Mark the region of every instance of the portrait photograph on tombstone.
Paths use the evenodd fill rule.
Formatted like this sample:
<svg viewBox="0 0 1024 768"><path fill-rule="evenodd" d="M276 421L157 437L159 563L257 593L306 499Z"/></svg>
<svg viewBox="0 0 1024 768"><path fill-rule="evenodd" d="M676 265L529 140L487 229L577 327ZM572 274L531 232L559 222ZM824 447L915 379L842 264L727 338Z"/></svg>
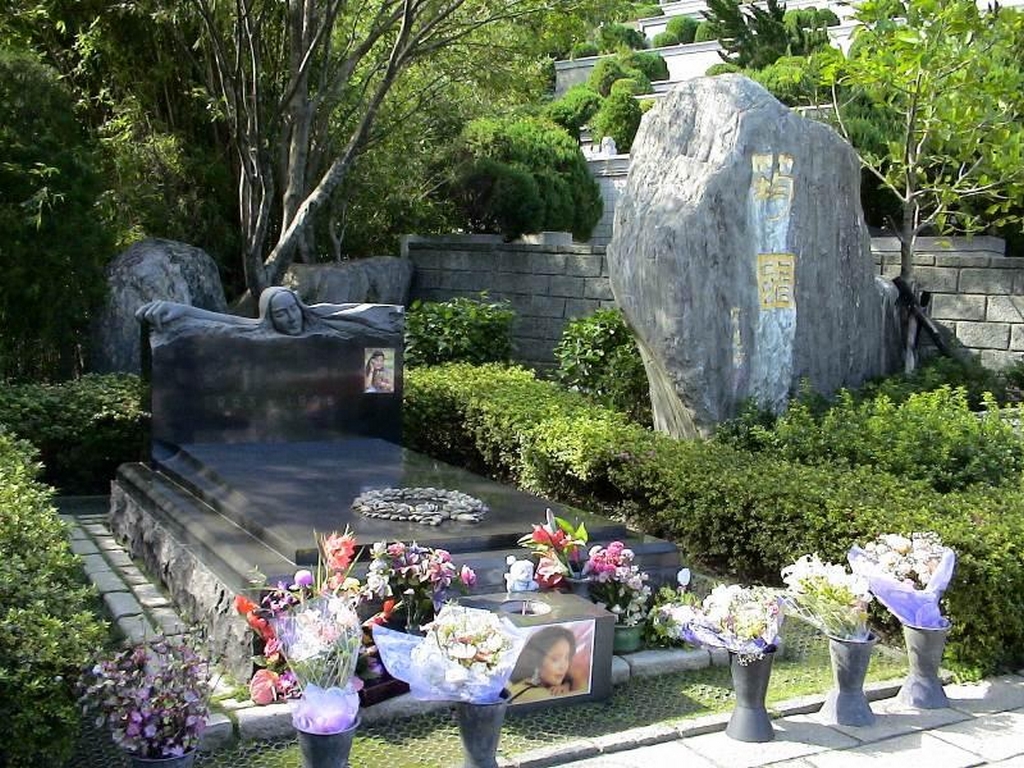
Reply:
<svg viewBox="0 0 1024 768"><path fill-rule="evenodd" d="M509 705L524 704L564 697L582 696L590 693L592 672L594 637L594 621L586 620L547 625L535 628L521 651L509 680Z"/></svg>
<svg viewBox="0 0 1024 768"><path fill-rule="evenodd" d="M364 393L394 393L394 372L395 350L391 348L370 348L365 351L364 375L365 379Z"/></svg>

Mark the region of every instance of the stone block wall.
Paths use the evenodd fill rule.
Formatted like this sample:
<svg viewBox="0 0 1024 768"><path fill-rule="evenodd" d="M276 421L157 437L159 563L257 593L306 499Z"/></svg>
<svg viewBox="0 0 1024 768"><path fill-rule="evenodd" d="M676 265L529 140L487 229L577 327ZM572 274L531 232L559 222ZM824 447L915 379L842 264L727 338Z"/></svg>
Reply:
<svg viewBox="0 0 1024 768"><path fill-rule="evenodd" d="M610 241L612 236L615 204L625 189L630 160L628 153L611 157L588 159L588 168L600 187L604 207L602 216L591 234L589 242L593 245L606 246Z"/></svg>
<svg viewBox="0 0 1024 768"><path fill-rule="evenodd" d="M411 297L426 301L442 301L458 296L477 298L485 291L491 300L507 300L518 315L512 334L517 359L540 370L555 366L553 351L568 320L590 314L599 308L615 305L610 286L603 246L572 244L568 245L508 243L484 236L449 236L432 238L409 237L403 241L402 251L415 265Z"/></svg>
<svg viewBox="0 0 1024 768"><path fill-rule="evenodd" d="M604 245L612 234L610 217L607 223L607 240L598 237L605 220L598 224L592 244L503 243L499 237L474 235L429 238L409 237L403 241L403 254L415 264L411 298L437 302L457 296L478 297L483 290L493 299L507 299L518 314L513 333L518 360L542 370L554 366L553 351L568 320L590 314L598 308L615 306L608 276ZM1024 259L1006 258L1004 244L999 238L975 237L971 239L919 238L914 273L922 288L932 293L931 317L950 329L964 346L980 356L982 364L997 370L1024 358ZM872 251L879 274L889 277L899 273L899 244L895 238L873 238ZM614 158L602 161L614 172L598 181L611 187L625 177ZM606 216L610 216L615 207L606 205Z"/></svg>
<svg viewBox="0 0 1024 768"><path fill-rule="evenodd" d="M914 262L914 277L923 289L932 292L931 315L934 320L950 329L962 344L977 354L986 367L1000 369L1024 358L1024 260L1004 256L1005 246L1001 239L989 237L969 238L922 238L918 240ZM871 247L881 275L892 277L899 273L900 257L898 241L894 238L874 238Z"/></svg>

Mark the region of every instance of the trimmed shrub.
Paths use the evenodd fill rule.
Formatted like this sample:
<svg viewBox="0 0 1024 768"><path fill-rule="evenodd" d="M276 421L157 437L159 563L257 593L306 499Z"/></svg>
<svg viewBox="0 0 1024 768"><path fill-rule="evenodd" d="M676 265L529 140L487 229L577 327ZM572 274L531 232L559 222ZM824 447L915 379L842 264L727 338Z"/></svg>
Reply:
<svg viewBox="0 0 1024 768"><path fill-rule="evenodd" d="M573 45L570 54L570 59L577 59L591 57L599 55L600 51L596 43L585 41Z"/></svg>
<svg viewBox="0 0 1024 768"><path fill-rule="evenodd" d="M749 73L750 77L763 86L778 99L788 106L797 106L813 102L819 81L812 70L808 57L784 56L760 70L754 70Z"/></svg>
<svg viewBox="0 0 1024 768"><path fill-rule="evenodd" d="M139 377L131 375L93 375L57 385L31 384L0 384L0 426L4 425L19 437L32 443L40 452L44 466L43 480L65 493L106 493L119 465L126 462L143 460L147 455L148 414L143 407L143 386Z"/></svg>
<svg viewBox="0 0 1024 768"><path fill-rule="evenodd" d="M463 457L468 464L566 502L625 512L648 532L666 536L682 546L691 561L744 579L780 583L780 569L808 551L840 562L851 544L870 540L880 533L934 530L958 553L958 571L944 599L953 624L944 663L964 677L975 677L1024 664L1024 555L1018 546L1024 535L1024 490L980 488L942 496L921 482L897 478L869 467L806 466L763 454L754 454L714 442L678 441L646 430L613 412L519 369L458 365L410 371L406 381L405 437L414 447L450 460ZM896 631L891 619L878 611L872 621L885 630Z"/></svg>
<svg viewBox="0 0 1024 768"><path fill-rule="evenodd" d="M466 215L486 232L485 226L499 226L494 210L485 205L475 208L468 207L467 203L481 198L468 193L466 185L466 167L487 160L513 167L519 173L528 172L536 184L541 211L537 219L532 221L533 205L524 199L517 201L511 190L515 187L527 195L529 185L519 175L514 186L509 179L505 189L510 191L497 199L508 202L501 210L506 211L503 233L510 238L515 230L536 231L542 228L572 232L578 240L586 240L602 215L603 205L599 187L590 173L578 143L556 124L539 118L482 118L470 122L463 131L456 156L461 155L461 162L455 162L463 171L452 192ZM563 180L553 189L544 183L554 175ZM563 204L567 189L572 205ZM545 205L545 201L558 203L550 208Z"/></svg>
<svg viewBox="0 0 1024 768"><path fill-rule="evenodd" d="M612 53L623 47L629 49L644 49L646 45L646 39L643 34L636 29L622 24L613 23L603 25L598 29L596 45L601 53Z"/></svg>
<svg viewBox="0 0 1024 768"><path fill-rule="evenodd" d="M465 166L456 185L456 199L467 220L469 228L476 232L498 232L507 240L512 240L527 232L539 231L544 228L545 207L537 181L529 171L518 165L509 164L488 158L480 158Z"/></svg>
<svg viewBox="0 0 1024 768"><path fill-rule="evenodd" d="M626 94L632 96L644 93L643 85L636 80L631 78L626 78L615 81L613 84L609 95L622 94Z"/></svg>
<svg viewBox="0 0 1024 768"><path fill-rule="evenodd" d="M553 351L559 366L556 376L561 384L571 390L582 392L602 404L625 413L641 424L651 425L651 411L648 381L637 344L619 309L601 309L586 317L572 320L567 324L560 341Z"/></svg>
<svg viewBox="0 0 1024 768"><path fill-rule="evenodd" d="M644 75L647 81L661 81L669 79L669 72L667 64L661 55L653 52L632 51L621 53L616 57L622 64L627 72L638 71ZM636 77L632 73L630 77Z"/></svg>
<svg viewBox="0 0 1024 768"><path fill-rule="evenodd" d="M710 23L705 20L698 23L694 36L694 42L696 43L712 41L717 39L716 35L713 28Z"/></svg>
<svg viewBox="0 0 1024 768"><path fill-rule="evenodd" d="M95 592L85 584L78 559L69 550L65 529L51 503L52 491L35 480L40 466L32 461L33 447L0 430L0 630L0 714L5 726L3 754L7 768L61 766L70 756L79 732L79 710L75 686L82 669L106 636L103 624L87 607Z"/></svg>
<svg viewBox="0 0 1024 768"><path fill-rule="evenodd" d="M608 96L614 82L621 79L629 78L631 74L623 65L617 57L604 58L597 62L588 79L587 85L592 89L604 97Z"/></svg>
<svg viewBox="0 0 1024 768"><path fill-rule="evenodd" d="M590 120L600 107L602 99L601 95L586 84L578 84L569 89L561 98L548 105L545 110L545 116L553 122L563 127L573 138L578 140L580 129Z"/></svg>
<svg viewBox="0 0 1024 768"><path fill-rule="evenodd" d="M680 40L674 35L667 31L657 33L652 39L652 47L656 48L672 46L680 44Z"/></svg>
<svg viewBox="0 0 1024 768"><path fill-rule="evenodd" d="M650 18L659 17L664 15L664 11L660 5L656 3L642 3L635 4L631 11L631 16L636 19L645 18Z"/></svg>
<svg viewBox="0 0 1024 768"><path fill-rule="evenodd" d="M719 62L709 67L704 74L707 76L713 76L732 73L742 73L743 69L737 65L729 62Z"/></svg>
<svg viewBox="0 0 1024 768"><path fill-rule="evenodd" d="M682 44L688 44L694 42L696 31L699 25L697 20L689 16L676 16L669 20L666 25L666 32L673 36Z"/></svg>
<svg viewBox="0 0 1024 768"><path fill-rule="evenodd" d="M413 302L406 316L405 345L405 362L409 365L434 365L447 362L464 361L478 364L509 360L512 351L511 327L516 313L504 302L489 302L461 297L442 302Z"/></svg>
<svg viewBox="0 0 1024 768"><path fill-rule="evenodd" d="M631 80L621 80L616 83L625 83L623 87L617 90L615 86L594 117L591 125L593 140L597 142L607 135L614 139L618 153L628 153L640 124L643 112L630 86Z"/></svg>

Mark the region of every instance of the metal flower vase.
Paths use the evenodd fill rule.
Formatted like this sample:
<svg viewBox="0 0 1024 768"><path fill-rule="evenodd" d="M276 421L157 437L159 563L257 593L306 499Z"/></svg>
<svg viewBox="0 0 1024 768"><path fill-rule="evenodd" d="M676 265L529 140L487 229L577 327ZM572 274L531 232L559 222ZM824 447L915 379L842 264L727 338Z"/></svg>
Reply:
<svg viewBox="0 0 1024 768"><path fill-rule="evenodd" d="M583 577L565 577L564 581L568 584L569 592L585 599L590 600L590 591L591 579Z"/></svg>
<svg viewBox="0 0 1024 768"><path fill-rule="evenodd" d="M820 713L823 720L828 723L851 726L871 726L875 721L875 716L871 709L863 688L873 649L879 638L873 633L865 640L861 641L829 637L829 644L833 675L834 686L827 694Z"/></svg>
<svg viewBox="0 0 1024 768"><path fill-rule="evenodd" d="M196 759L197 753L194 749L180 756L156 758L145 758L130 754L128 755L130 764L132 768L192 768Z"/></svg>
<svg viewBox="0 0 1024 768"><path fill-rule="evenodd" d="M761 658L742 663L739 655L730 652L730 667L736 699L736 704L726 729L726 734L736 740L746 742L767 742L774 739L774 730L765 705L765 701L774 655L770 652L764 654Z"/></svg>
<svg viewBox="0 0 1024 768"><path fill-rule="evenodd" d="M497 768L496 754L502 727L508 704L504 700L486 704L476 704L464 702L457 703L457 711L464 758L463 768Z"/></svg>
<svg viewBox="0 0 1024 768"><path fill-rule="evenodd" d="M349 729L338 733L330 734L316 734L297 730L299 744L304 768L349 768L349 758L355 733L361 722L357 719Z"/></svg>
<svg viewBox="0 0 1024 768"><path fill-rule="evenodd" d="M909 672L900 689L896 699L902 704L921 709L936 709L948 707L949 702L938 674L950 626L936 629L926 629L904 625L904 638L908 654Z"/></svg>

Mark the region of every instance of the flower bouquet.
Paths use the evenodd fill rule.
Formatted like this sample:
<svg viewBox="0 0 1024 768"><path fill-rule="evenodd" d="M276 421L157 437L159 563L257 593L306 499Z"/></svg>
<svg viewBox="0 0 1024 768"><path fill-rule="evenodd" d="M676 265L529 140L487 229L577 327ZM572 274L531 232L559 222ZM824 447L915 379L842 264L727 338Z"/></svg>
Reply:
<svg viewBox="0 0 1024 768"><path fill-rule="evenodd" d="M456 567L448 551L421 546L414 542L410 544L399 542L376 542L371 549L371 557L364 589L365 596L383 599L390 597L400 598L401 602L396 608L404 609L408 628L414 629L431 619L445 601L453 584L468 590L476 583L476 575L469 566Z"/></svg>
<svg viewBox="0 0 1024 768"><path fill-rule="evenodd" d="M87 711L97 711L96 726L108 725L114 742L132 757L154 759L185 756L194 753L205 727L209 709L210 662L193 636L182 639L157 638L147 643L131 646L97 662L84 675L82 703Z"/></svg>
<svg viewBox="0 0 1024 768"><path fill-rule="evenodd" d="M582 571L584 577L590 579L590 595L596 602L615 615L617 626L630 627L636 626L646 617L648 602L651 596L651 589L647 583L649 577L634 564L634 553L619 541L613 541L606 547L595 546L590 550L588 559Z"/></svg>
<svg viewBox="0 0 1024 768"><path fill-rule="evenodd" d="M256 583L261 595L258 603L243 595L236 595L234 603L236 611L244 617L256 636L260 651L254 658L260 666L250 681L250 695L255 704L264 705L283 698L297 698L303 693L275 629L274 622L290 614L311 599L319 595L331 595L349 598L354 601L360 597L361 584L349 575L355 562L356 540L347 529L343 534L335 533L318 536L319 560L315 573L308 569L298 569L290 582L280 581L272 588L266 588L262 576Z"/></svg>
<svg viewBox="0 0 1024 768"><path fill-rule="evenodd" d="M871 598L867 580L863 575L849 573L843 566L824 562L816 554L803 556L782 571L782 577L788 589L785 599L787 612L806 621L827 635L842 640L865 641L871 636L867 624L868 608Z"/></svg>
<svg viewBox="0 0 1024 768"><path fill-rule="evenodd" d="M724 648L736 655L741 663L747 664L775 651L784 614L782 597L777 591L763 587L743 587L739 585L720 585L698 606L689 601L667 602L658 607L658 624L670 636L697 645L716 648Z"/></svg>
<svg viewBox="0 0 1024 768"><path fill-rule="evenodd" d="M914 532L909 537L893 534L884 534L862 548L853 546L848 554L848 559L854 572L865 577L874 596L893 613L903 625L924 629L943 629L949 627L949 621L940 614L939 602L952 577L956 561L954 550L943 546L938 534L932 532Z"/></svg>
<svg viewBox="0 0 1024 768"><path fill-rule="evenodd" d="M407 682L413 697L424 700L443 700L456 702L466 765L484 768L497 768L495 756L507 705L505 688L512 673L524 641L522 634L508 620L488 611L448 604L441 609L434 621L424 627L426 636L418 637L390 630L382 626L373 626L373 635L385 666L392 675Z"/></svg>
<svg viewBox="0 0 1024 768"><path fill-rule="evenodd" d="M588 536L585 524L574 525L565 519L555 516L548 508L545 523L533 526L533 531L519 539L518 545L529 549L538 556L537 580L542 587L552 589L558 587L565 579L576 580L584 578L585 555Z"/></svg>

